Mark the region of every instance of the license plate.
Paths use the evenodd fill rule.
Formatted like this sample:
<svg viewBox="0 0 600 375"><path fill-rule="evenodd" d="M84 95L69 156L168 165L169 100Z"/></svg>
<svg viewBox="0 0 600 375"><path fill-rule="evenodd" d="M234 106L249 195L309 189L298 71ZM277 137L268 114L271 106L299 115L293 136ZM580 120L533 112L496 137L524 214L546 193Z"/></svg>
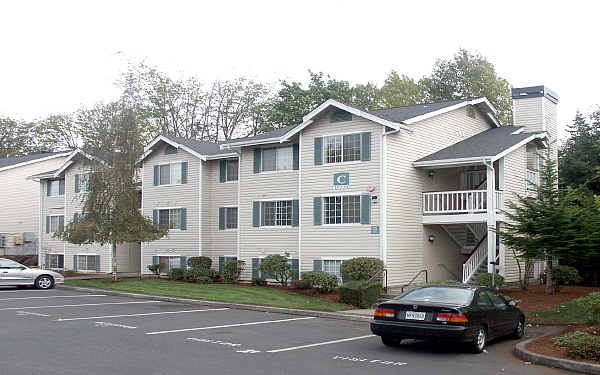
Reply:
<svg viewBox="0 0 600 375"><path fill-rule="evenodd" d="M419 312L407 311L405 317L406 320L425 320L426 313L424 312Z"/></svg>

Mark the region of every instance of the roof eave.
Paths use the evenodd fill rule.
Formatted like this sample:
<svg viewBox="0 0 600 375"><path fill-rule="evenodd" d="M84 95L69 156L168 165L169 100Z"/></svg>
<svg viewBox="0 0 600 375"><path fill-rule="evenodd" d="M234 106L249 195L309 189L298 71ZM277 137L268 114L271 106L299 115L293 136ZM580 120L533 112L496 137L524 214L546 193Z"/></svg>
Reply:
<svg viewBox="0 0 600 375"><path fill-rule="evenodd" d="M446 107L441 109L407 119L402 122L408 125L445 113L464 107L468 105L485 104L489 108L492 113L487 112L488 116L492 122L496 127L501 126L495 116L498 112L495 107L491 104L487 98L483 97L479 98L470 100L466 100L451 106Z"/></svg>
<svg viewBox="0 0 600 375"><path fill-rule="evenodd" d="M11 169L27 165L45 161L48 160L69 155L72 151L68 151L70 152L67 152L51 155L41 158L15 164L0 168L0 172Z"/></svg>

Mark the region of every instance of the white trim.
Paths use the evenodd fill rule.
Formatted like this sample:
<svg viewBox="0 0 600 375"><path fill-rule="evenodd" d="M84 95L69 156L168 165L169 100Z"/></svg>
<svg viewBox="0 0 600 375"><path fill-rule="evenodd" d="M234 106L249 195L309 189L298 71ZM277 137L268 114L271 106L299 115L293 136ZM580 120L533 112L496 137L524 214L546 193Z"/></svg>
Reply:
<svg viewBox="0 0 600 375"><path fill-rule="evenodd" d="M141 170L141 188L142 186L141 204L140 211L142 216L144 216L144 193L143 195L144 187L144 181L145 173L144 175L145 168L144 170L144 166L142 163ZM140 241L140 278L144 273L144 262L143 251L144 243Z"/></svg>
<svg viewBox="0 0 600 375"><path fill-rule="evenodd" d="M219 171L216 175L216 183L221 184L227 184L238 183L238 182L240 178L240 167L239 158L232 158L228 158L224 161L226 161L225 176L225 181L221 182L220 179L220 162L218 167ZM227 180L228 175L227 168L227 162L231 160L227 160L228 159L232 159L231 162L234 159L237 161L238 167L238 178L235 180L230 180L232 181Z"/></svg>
<svg viewBox="0 0 600 375"><path fill-rule="evenodd" d="M326 197L345 196L360 196L366 194L372 194L369 192L360 192L352 191L348 192L348 191L343 192L335 191L337 192L323 193L321 194L321 198Z"/></svg>
<svg viewBox="0 0 600 375"><path fill-rule="evenodd" d="M318 167L326 165L338 165L359 163L368 162L362 160L362 132L348 132L347 133L343 133L327 135L319 136L322 140L322 164L317 166ZM332 163L326 161L326 155L325 138L336 137L338 136L342 138L341 147L341 157L342 161L338 162L330 162ZM355 160L348 161L344 161L344 137L350 135L359 135L359 159ZM385 126L383 130L385 133Z"/></svg>
<svg viewBox="0 0 600 375"><path fill-rule="evenodd" d="M254 200L260 202L260 210L259 214L260 216L259 221L259 225L258 229L282 229L287 228L291 229L296 227L293 226L293 198L291 199L268 199ZM262 215L263 211L263 203L270 202L276 203L281 201L291 202L292 218L290 225L263 225L263 219ZM277 221L277 211L276 209L275 217L275 221Z"/></svg>
<svg viewBox="0 0 600 375"><path fill-rule="evenodd" d="M186 146L173 141L162 135L160 135L154 139L151 143L144 148L144 152L140 158L138 159L138 163L143 161L146 158L155 150L151 148L160 141L162 141L178 149L182 148L181 149L195 156L200 159L205 161L207 156L200 154Z"/></svg>
<svg viewBox="0 0 600 375"><path fill-rule="evenodd" d="M526 128L522 127L511 133L511 135L513 135L520 134L524 132L526 130L524 129Z"/></svg>
<svg viewBox="0 0 600 375"><path fill-rule="evenodd" d="M15 164L0 168L0 172L3 171L15 168L32 164L49 160L60 157L64 157L70 154L70 152L66 152L64 153L56 154L41 158Z"/></svg>
<svg viewBox="0 0 600 375"><path fill-rule="evenodd" d="M261 157L260 164L260 172L258 173L277 173L295 171L293 172L297 171L293 169L293 144L289 144L291 145L280 146L268 147L260 147L261 149L261 154L260 152ZM264 171L263 165L264 155L264 150L267 149L273 149L277 150L285 148L290 148L292 152L292 168L288 169L277 169L278 164L277 162L278 158L278 152L276 151L275 167L276 169L271 171ZM238 172L239 174L239 169Z"/></svg>
<svg viewBox="0 0 600 375"><path fill-rule="evenodd" d="M96 253L76 253L73 255L78 256L97 256L101 254Z"/></svg>
<svg viewBox="0 0 600 375"><path fill-rule="evenodd" d="M204 159L205 161L212 160L224 159L233 158L237 157L239 155L236 153L228 153L226 154L210 155L206 155Z"/></svg>
<svg viewBox="0 0 600 375"><path fill-rule="evenodd" d="M80 149L77 149L71 153L63 163L63 165L55 172L53 177L56 178L72 165L75 163L71 160L77 155L80 154L84 155L87 159L92 160L97 159ZM103 163L102 161L99 162Z"/></svg>
<svg viewBox="0 0 600 375"><path fill-rule="evenodd" d="M203 203L203 198L204 186L202 185L203 179L203 170L204 166L202 160L199 160L199 175L198 179L199 183L198 191L199 195L198 204L198 220L199 218L198 225L198 255L202 257L203 249L203 235L202 237L203 225L202 219L203 217L202 213ZM187 222L186 225L187 227Z"/></svg>
<svg viewBox="0 0 600 375"><path fill-rule="evenodd" d="M321 255L320 260L348 260L354 258L350 256L322 256Z"/></svg>
<svg viewBox="0 0 600 375"><path fill-rule="evenodd" d="M184 255L176 254L162 254L158 253L160 254L154 254L151 256L166 257L181 257Z"/></svg>
<svg viewBox="0 0 600 375"><path fill-rule="evenodd" d="M292 201L296 199L297 198L290 198L287 197L283 198L272 198L256 199L252 201L266 202L285 201Z"/></svg>
<svg viewBox="0 0 600 375"><path fill-rule="evenodd" d="M278 137L272 137L274 138L269 138L258 140L249 140L237 142L232 142L220 145L220 149L222 150L226 149L230 149L234 147L241 147L251 145L260 145L276 143L282 143L285 141L279 140L282 138Z"/></svg>
<svg viewBox="0 0 600 375"><path fill-rule="evenodd" d="M43 186L40 182L39 197L39 215L38 222L39 226L38 229L38 266L42 266L42 247L43 249L42 231L44 218L43 211L44 213L43 207L44 203L43 196L44 198L43 190Z"/></svg>
<svg viewBox="0 0 600 375"><path fill-rule="evenodd" d="M299 136L298 151L299 156L298 165L298 227L298 279L301 279L302 271L301 273L302 265L302 259L301 255L302 243L301 231L302 225L302 158L300 157L302 150L302 135ZM292 209L293 211L293 203L292 205ZM292 216L294 215L292 211ZM292 220L293 221L293 216Z"/></svg>
<svg viewBox="0 0 600 375"><path fill-rule="evenodd" d="M240 220L241 212L239 205L240 205L241 189L241 175L242 163L241 165L242 152L240 148L238 156L238 183L237 188L238 186L237 193L238 215L238 228L236 236L236 255L238 260L242 259L241 258L241 254L240 237L241 230L239 230L241 221Z"/></svg>
<svg viewBox="0 0 600 375"><path fill-rule="evenodd" d="M495 116L498 112L495 107L491 104L487 98L483 97L477 99L465 101L434 111L418 116L408 119L403 121L403 123L408 125L445 113L464 107L468 105L473 105L483 103L487 105ZM493 117L489 117L498 127L497 120L494 121Z"/></svg>
<svg viewBox="0 0 600 375"><path fill-rule="evenodd" d="M239 213L239 209L238 205L227 205L225 206L219 206L217 209L217 219L219 216L219 212L220 208L237 208L237 227L235 228L227 228L227 210L225 210L225 215L224 219L225 223L225 228L223 229L218 228L218 231L238 231L239 227L239 217L240 217ZM217 222L217 227L219 226Z"/></svg>
<svg viewBox="0 0 600 375"><path fill-rule="evenodd" d="M538 139L542 139L547 138L547 134L545 133L540 133L538 134L534 134L531 136L523 140L507 149L493 157L491 161L493 162L505 156L533 140Z"/></svg>
<svg viewBox="0 0 600 375"><path fill-rule="evenodd" d="M176 207L156 207L152 210L159 210L176 209L180 209L185 207L179 206Z"/></svg>

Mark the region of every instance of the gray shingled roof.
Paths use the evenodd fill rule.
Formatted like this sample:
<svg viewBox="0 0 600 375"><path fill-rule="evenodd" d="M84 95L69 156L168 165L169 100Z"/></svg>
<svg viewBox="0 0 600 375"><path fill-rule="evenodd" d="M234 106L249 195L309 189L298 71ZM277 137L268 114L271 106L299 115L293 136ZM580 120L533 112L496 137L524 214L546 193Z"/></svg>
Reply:
<svg viewBox="0 0 600 375"><path fill-rule="evenodd" d="M495 156L513 146L537 133L525 132L517 134L511 134L523 127L511 126L503 126L496 128L492 128L429 155L416 161L416 162L433 161L437 161L453 159L472 158L490 156Z"/></svg>
<svg viewBox="0 0 600 375"><path fill-rule="evenodd" d="M435 111L461 103L469 100L478 99L476 98L471 98L465 99L431 103L427 103L408 106L390 108L386 109L366 111L368 113L386 120L393 122L400 122Z"/></svg>
<svg viewBox="0 0 600 375"><path fill-rule="evenodd" d="M28 162L59 154L65 154L70 151L61 151L59 152L45 152L31 153L26 155L10 157L0 159L0 168L2 168L27 162Z"/></svg>
<svg viewBox="0 0 600 375"><path fill-rule="evenodd" d="M40 173L27 177L27 179L34 179L43 178L47 178L54 175L58 170L59 169L57 169L49 171Z"/></svg>
<svg viewBox="0 0 600 375"><path fill-rule="evenodd" d="M276 137L280 137L284 135L299 125L300 124L292 125L287 126L267 132L259 135L240 138L233 139L221 142L220 144L224 144L236 142L250 141L261 140Z"/></svg>
<svg viewBox="0 0 600 375"><path fill-rule="evenodd" d="M211 155L227 154L232 152L229 150L220 150L220 143L216 143L208 141L202 141L194 139L170 136L171 135L163 136L175 142L188 147L198 153L202 155L213 156Z"/></svg>

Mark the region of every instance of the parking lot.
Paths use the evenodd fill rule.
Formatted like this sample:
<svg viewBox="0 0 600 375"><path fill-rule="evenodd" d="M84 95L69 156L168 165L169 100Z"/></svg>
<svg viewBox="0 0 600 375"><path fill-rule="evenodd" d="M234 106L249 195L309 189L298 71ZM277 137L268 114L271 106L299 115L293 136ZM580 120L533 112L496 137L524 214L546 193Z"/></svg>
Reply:
<svg viewBox="0 0 600 375"><path fill-rule="evenodd" d="M47 291L13 289L7 287L0 290L0 374L253 374L362 374L373 372L380 374L440 374L444 373L487 374L561 374L566 372L522 363L511 355L515 342L510 339L489 344L487 353L476 355L465 352L461 346L407 341L399 348L386 348L369 331L368 323L173 303L59 289Z"/></svg>

